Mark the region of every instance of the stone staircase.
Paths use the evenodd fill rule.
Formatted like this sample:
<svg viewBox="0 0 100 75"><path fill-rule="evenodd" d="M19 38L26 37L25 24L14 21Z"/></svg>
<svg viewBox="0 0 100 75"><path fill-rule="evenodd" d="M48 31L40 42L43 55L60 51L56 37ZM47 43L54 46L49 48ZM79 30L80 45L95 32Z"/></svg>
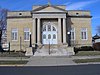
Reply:
<svg viewBox="0 0 100 75"><path fill-rule="evenodd" d="M74 55L74 51L72 47L68 47L65 45L42 45L42 46L38 48L34 55L35 56L65 56Z"/></svg>

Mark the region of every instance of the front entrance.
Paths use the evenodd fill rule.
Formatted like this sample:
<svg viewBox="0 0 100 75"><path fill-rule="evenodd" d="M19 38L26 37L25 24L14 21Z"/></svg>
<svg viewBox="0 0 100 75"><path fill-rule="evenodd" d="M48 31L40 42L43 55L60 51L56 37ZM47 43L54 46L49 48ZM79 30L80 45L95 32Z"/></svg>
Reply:
<svg viewBox="0 0 100 75"><path fill-rule="evenodd" d="M46 24L48 25L43 25L43 30L42 39L42 43L45 44L57 44L57 28L50 23Z"/></svg>

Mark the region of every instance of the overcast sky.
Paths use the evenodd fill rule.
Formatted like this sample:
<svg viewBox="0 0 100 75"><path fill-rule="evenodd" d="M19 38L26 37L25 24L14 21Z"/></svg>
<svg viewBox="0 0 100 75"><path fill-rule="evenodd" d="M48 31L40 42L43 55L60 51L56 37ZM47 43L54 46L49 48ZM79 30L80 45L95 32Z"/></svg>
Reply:
<svg viewBox="0 0 100 75"><path fill-rule="evenodd" d="M92 25L91 23L92 29L92 35L95 35L97 33L96 29L98 25L99 27L100 23L100 0L50 0L51 4L54 5L66 5L66 10L90 10L91 12L92 17L93 15L92 20ZM48 0L0 0L0 6L1 8L5 8L11 10L32 10L32 5L44 5L48 3Z"/></svg>

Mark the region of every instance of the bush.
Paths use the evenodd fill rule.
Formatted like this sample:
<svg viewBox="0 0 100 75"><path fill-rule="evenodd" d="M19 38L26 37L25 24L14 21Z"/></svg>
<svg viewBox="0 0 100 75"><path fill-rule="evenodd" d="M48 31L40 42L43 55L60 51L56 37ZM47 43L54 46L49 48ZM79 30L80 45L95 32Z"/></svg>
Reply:
<svg viewBox="0 0 100 75"><path fill-rule="evenodd" d="M25 55L26 51L21 51L23 50L19 51L15 51L19 53L24 53Z"/></svg>
<svg viewBox="0 0 100 75"><path fill-rule="evenodd" d="M74 47L74 51L76 55L77 54L79 50L79 48Z"/></svg>
<svg viewBox="0 0 100 75"><path fill-rule="evenodd" d="M93 44L93 48L96 50L99 50L100 52L100 42L95 43Z"/></svg>
<svg viewBox="0 0 100 75"><path fill-rule="evenodd" d="M82 51L94 51L93 47L89 46L83 46L79 49Z"/></svg>
<svg viewBox="0 0 100 75"><path fill-rule="evenodd" d="M81 47L77 47L79 48L74 47L74 50L75 54L79 52L77 51L94 51L93 47L89 46L83 46Z"/></svg>

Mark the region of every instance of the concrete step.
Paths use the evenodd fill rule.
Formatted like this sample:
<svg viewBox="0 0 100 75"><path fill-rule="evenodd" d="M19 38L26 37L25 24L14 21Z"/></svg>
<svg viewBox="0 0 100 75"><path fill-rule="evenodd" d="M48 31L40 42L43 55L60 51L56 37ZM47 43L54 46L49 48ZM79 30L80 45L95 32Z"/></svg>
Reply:
<svg viewBox="0 0 100 75"><path fill-rule="evenodd" d="M38 48L34 55L35 56L51 56L49 55L54 56L61 56L66 55L67 56L74 55L74 51L73 48L70 47L70 48L65 45L44 45L40 48Z"/></svg>

